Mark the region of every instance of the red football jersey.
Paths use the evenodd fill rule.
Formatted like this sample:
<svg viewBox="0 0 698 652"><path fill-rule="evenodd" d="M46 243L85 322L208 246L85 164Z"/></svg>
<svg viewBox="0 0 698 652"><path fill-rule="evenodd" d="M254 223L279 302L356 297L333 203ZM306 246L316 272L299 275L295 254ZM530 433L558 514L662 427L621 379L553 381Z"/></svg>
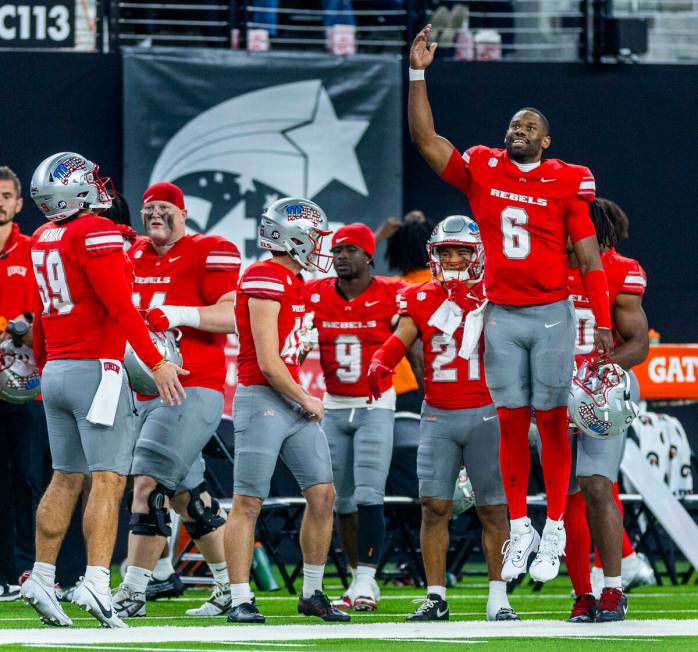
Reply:
<svg viewBox="0 0 698 652"><path fill-rule="evenodd" d="M34 311L36 285L32 267L30 250L31 246L29 236L21 234L17 224L12 224L11 233L0 254L0 331L4 330L6 322L14 319L21 314Z"/></svg>
<svg viewBox="0 0 698 652"><path fill-rule="evenodd" d="M134 346L142 360L151 368L162 358L148 336L146 326L131 303L131 290L123 249L123 237L110 220L93 215L85 215L63 224L47 223L37 229L31 240L31 257L42 306L35 321L35 333L41 333L46 341L36 341L37 360L69 358L74 359L123 358L127 335L131 338Z"/></svg>
<svg viewBox="0 0 698 652"><path fill-rule="evenodd" d="M613 321L614 312L613 308L618 294L633 294L642 297L646 287L646 273L636 260L624 257L613 249L601 253L602 264L608 280L612 325L615 334L616 325ZM585 293L580 273L578 268L569 268L569 285L575 308L577 332L575 348L575 357L578 364L594 352L594 341L595 317Z"/></svg>
<svg viewBox="0 0 698 652"><path fill-rule="evenodd" d="M425 401L431 406L441 409L459 409L480 407L490 404L492 400L486 384L483 361L484 339L480 339L478 350L467 360L458 355L462 340L465 317L483 301L483 290L481 282L471 288L464 286L452 297L464 311L463 320L451 338L429 323L430 318L449 296L439 280L411 286L404 290L399 300L399 314L411 317L419 331L423 344Z"/></svg>
<svg viewBox="0 0 698 652"><path fill-rule="evenodd" d="M238 383L245 385L270 385L259 368L251 328L248 302L250 298L273 300L281 304L278 320L279 355L285 363L294 381L299 382L299 337L306 309L304 298L304 279L272 259L254 263L243 273L239 284L236 305L236 316L240 346L238 358Z"/></svg>
<svg viewBox="0 0 698 652"><path fill-rule="evenodd" d="M164 305L193 306L206 306L216 303L221 296L236 289L240 266L240 255L236 246L222 237L196 234L183 236L163 256L159 257L148 238L138 238L127 253L134 271L133 302L136 307L143 310ZM191 374L179 377L183 386L207 388L222 392L226 373L224 349L227 335L208 332L190 327L181 327L182 336L180 346L184 366Z"/></svg>
<svg viewBox="0 0 698 652"><path fill-rule="evenodd" d="M493 303L509 305L534 305L551 303L568 297L566 240L569 234L574 242L595 234L588 212L588 204L595 198L595 182L589 168L568 164L555 159L546 159L535 169L524 173L509 159L505 150L476 146L466 151L462 156L455 149L441 177L465 193L470 203L474 218L479 225L486 258L484 281L488 297Z"/></svg>
<svg viewBox="0 0 698 652"><path fill-rule="evenodd" d="M350 302L338 292L335 278L325 278L307 282L305 286L305 298L307 309L314 312L314 325L318 331L321 364L328 393L340 396L359 396L364 397L369 395L366 373L372 357L376 350L391 336L397 313L397 295L407 284L399 279L380 276L375 276L366 290ZM383 392L392 387L392 378L387 378L381 388Z"/></svg>

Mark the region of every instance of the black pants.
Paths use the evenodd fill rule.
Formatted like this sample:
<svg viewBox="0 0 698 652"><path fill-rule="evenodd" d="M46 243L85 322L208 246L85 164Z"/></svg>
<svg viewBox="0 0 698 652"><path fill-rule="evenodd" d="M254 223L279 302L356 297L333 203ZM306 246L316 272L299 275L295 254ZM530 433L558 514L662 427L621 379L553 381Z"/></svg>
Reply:
<svg viewBox="0 0 698 652"><path fill-rule="evenodd" d="M13 405L0 400L0 512L3 516L3 524L0 528L0 581L16 584L19 573L26 569L31 569L35 554L34 540L36 508L43 492L47 478L44 461L46 457L47 439L43 407L39 401L23 405Z"/></svg>

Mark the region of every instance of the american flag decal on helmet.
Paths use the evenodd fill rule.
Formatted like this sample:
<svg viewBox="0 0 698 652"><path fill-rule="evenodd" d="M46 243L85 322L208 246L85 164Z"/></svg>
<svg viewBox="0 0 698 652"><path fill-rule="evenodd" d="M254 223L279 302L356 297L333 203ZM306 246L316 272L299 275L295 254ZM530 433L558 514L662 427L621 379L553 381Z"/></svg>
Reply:
<svg viewBox="0 0 698 652"><path fill-rule="evenodd" d="M602 435L607 433L611 427L611 423L607 421L600 421L596 416L594 408L590 403L583 403L579 406L578 411L580 416L585 425L591 430L596 433Z"/></svg>
<svg viewBox="0 0 698 652"><path fill-rule="evenodd" d="M79 157L69 157L59 162L52 174L53 177L65 185L68 184L70 175L76 170L82 169L87 171L87 167L84 160Z"/></svg>

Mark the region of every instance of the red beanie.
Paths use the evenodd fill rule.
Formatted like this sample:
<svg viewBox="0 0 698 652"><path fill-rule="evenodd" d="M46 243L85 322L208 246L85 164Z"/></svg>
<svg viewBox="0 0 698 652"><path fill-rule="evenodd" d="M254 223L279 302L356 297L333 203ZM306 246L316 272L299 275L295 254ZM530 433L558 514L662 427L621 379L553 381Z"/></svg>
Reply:
<svg viewBox="0 0 698 652"><path fill-rule="evenodd" d="M142 207L151 202L156 201L162 201L171 203L181 210L184 210L184 196L182 190L174 184L167 182L161 182L150 186L143 194L142 203Z"/></svg>
<svg viewBox="0 0 698 652"><path fill-rule="evenodd" d="M331 245L334 247L338 245L353 245L365 251L372 258L375 253L375 238L373 233L369 227L362 223L354 223L340 227L334 234Z"/></svg>

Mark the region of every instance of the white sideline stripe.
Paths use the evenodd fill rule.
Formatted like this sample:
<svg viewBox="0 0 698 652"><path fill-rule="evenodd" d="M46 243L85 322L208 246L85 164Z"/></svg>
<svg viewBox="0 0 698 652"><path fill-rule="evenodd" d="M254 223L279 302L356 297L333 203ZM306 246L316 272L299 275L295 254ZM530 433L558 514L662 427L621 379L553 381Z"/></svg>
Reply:
<svg viewBox="0 0 698 652"><path fill-rule="evenodd" d="M154 643L181 642L268 641L271 636L280 641L346 639L365 639L398 640L420 638L463 639L464 622L431 622L422 624L412 623L385 623L334 625L287 625L272 627L265 625L186 627L167 626L163 627L135 627L127 629L38 629L0 630L0 644L24 644L35 643L63 644ZM590 628L588 624L578 624L552 620L534 620L515 622L467 622L468 639L509 637L586 638L592 633L596 636L615 638L625 636L636 638L675 636L698 636L698 620L631 620L613 623L599 623Z"/></svg>

